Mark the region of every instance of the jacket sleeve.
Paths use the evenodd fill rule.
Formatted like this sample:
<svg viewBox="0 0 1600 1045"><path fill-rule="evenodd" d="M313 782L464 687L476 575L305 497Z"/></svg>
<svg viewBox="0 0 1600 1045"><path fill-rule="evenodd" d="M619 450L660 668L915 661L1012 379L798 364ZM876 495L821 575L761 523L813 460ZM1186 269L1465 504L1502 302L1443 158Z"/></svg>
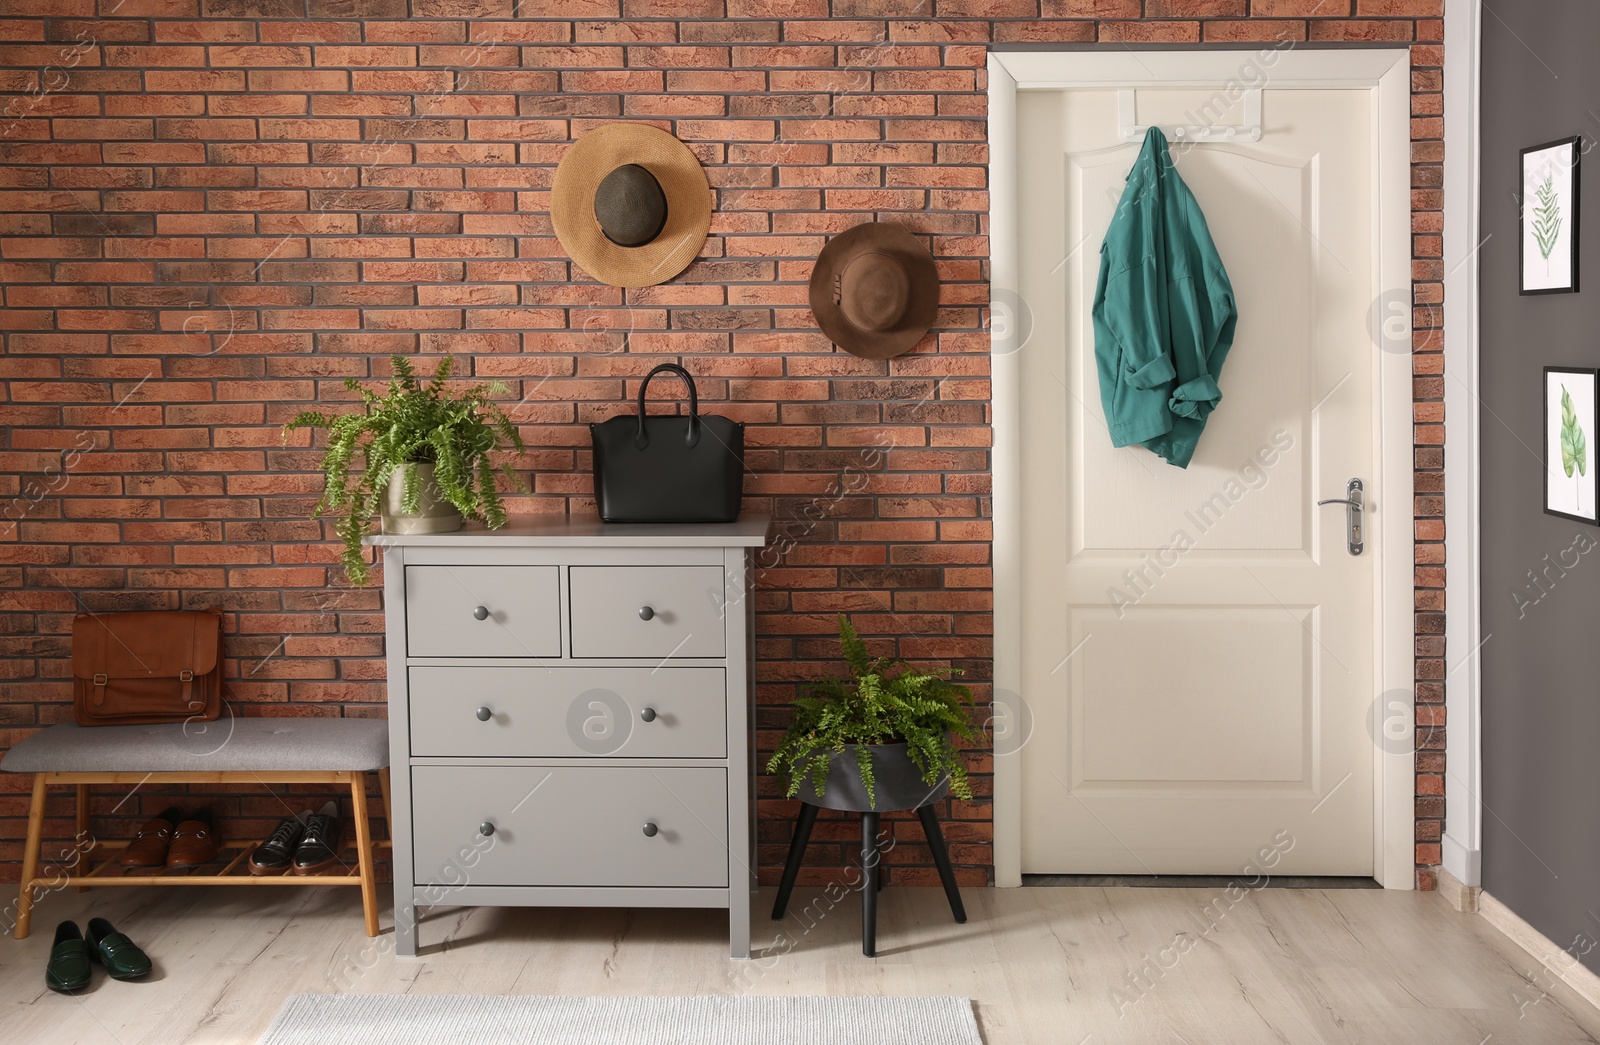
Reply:
<svg viewBox="0 0 1600 1045"><path fill-rule="evenodd" d="M1219 265L1207 268L1203 287L1192 288L1197 292L1196 306L1203 305L1206 313L1197 317L1196 331L1209 337L1200 347L1204 372L1175 388L1168 408L1176 415L1204 420L1223 398L1217 380L1235 335L1237 315L1229 280Z"/></svg>
<svg viewBox="0 0 1600 1045"><path fill-rule="evenodd" d="M1120 361L1126 382L1140 389L1157 388L1172 381L1176 375L1168 350L1163 308L1167 295L1154 257L1147 257L1109 278L1101 304L1103 322L1120 347Z"/></svg>
<svg viewBox="0 0 1600 1045"><path fill-rule="evenodd" d="M1183 331L1173 351L1184 353L1188 366L1180 369L1195 376L1175 387L1168 407L1174 415L1204 421L1223 398L1217 381L1233 340L1237 315L1231 285L1202 211L1186 188L1183 203L1186 277L1173 283L1171 305L1174 329Z"/></svg>

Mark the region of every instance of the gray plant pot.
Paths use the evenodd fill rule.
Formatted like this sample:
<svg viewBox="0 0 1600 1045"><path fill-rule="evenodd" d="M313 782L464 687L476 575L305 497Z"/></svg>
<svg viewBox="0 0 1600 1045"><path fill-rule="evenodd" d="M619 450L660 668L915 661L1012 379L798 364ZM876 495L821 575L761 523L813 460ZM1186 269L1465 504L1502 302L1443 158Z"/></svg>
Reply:
<svg viewBox="0 0 1600 1045"><path fill-rule="evenodd" d="M854 812L873 812L919 808L943 798L949 790L948 776L932 786L924 782L919 768L909 759L907 743L870 745L874 770L876 803L869 801L856 759L856 745L847 745L844 751L831 755L824 794L817 794L808 776L802 777L797 795L801 801L824 808Z"/></svg>
<svg viewBox="0 0 1600 1045"><path fill-rule="evenodd" d="M415 469L420 491L418 510L413 513L402 510L404 469L398 470L391 476L380 511L383 532L391 534L419 534L453 532L462 528L463 516L443 495L434 480L434 465L430 463L418 463L411 466Z"/></svg>

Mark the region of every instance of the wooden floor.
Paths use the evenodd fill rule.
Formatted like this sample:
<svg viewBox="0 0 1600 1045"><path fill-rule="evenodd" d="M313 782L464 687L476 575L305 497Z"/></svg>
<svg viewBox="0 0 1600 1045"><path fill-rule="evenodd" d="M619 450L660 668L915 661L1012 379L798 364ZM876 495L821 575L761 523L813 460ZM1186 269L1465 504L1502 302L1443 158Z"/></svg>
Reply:
<svg viewBox="0 0 1600 1045"><path fill-rule="evenodd" d="M877 960L859 954L859 908L853 894L829 911L819 892L799 890L786 923L757 922L782 953L743 964L725 959L725 917L716 912L441 908L423 922L421 958L395 959L387 934L371 941L362 934L359 901L349 889L137 890L56 894L43 899L28 940L0 939L0 1041L8 1045L254 1043L288 995L306 992L632 994L953 994L973 997L986 1042L1064 1045L1359 1042L1400 1045L1600 1042L1600 1019L1479 918L1454 912L1435 894L1348 890L1262 889L1231 906L1223 890L1059 888L966 891L969 923L956 926L936 889L891 888L882 893ZM108 916L153 956L157 973L140 984L97 979L80 997L55 996L43 987L43 966L58 919Z"/></svg>

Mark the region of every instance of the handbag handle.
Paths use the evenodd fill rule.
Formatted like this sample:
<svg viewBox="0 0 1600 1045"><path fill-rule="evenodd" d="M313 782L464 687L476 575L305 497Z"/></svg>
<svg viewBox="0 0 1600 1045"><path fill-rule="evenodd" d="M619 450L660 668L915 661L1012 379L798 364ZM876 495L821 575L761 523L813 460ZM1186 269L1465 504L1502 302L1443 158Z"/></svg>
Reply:
<svg viewBox="0 0 1600 1045"><path fill-rule="evenodd" d="M690 420L685 441L687 446L696 447L700 437L697 391L693 378L684 367L671 363L663 363L651 370L642 383L638 395L637 431L634 442L637 449L643 450L648 444L648 436L645 424L645 402L646 390L650 381L658 374L668 372L682 378L688 388L690 408Z"/></svg>

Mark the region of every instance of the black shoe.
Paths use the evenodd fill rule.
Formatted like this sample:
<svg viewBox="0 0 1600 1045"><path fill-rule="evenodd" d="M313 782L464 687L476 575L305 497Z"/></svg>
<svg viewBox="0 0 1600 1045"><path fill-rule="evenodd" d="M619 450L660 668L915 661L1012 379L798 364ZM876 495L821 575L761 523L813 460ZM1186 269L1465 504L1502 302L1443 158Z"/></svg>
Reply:
<svg viewBox="0 0 1600 1045"><path fill-rule="evenodd" d="M103 964L113 979L125 981L142 978L152 972L152 964L148 956L125 935L117 931L110 922L102 918L90 919L87 928L86 943L91 960Z"/></svg>
<svg viewBox="0 0 1600 1045"><path fill-rule="evenodd" d="M46 983L49 990L65 993L83 989L89 985L91 972L89 948L78 926L73 921L63 921L58 925L46 970Z"/></svg>
<svg viewBox="0 0 1600 1045"><path fill-rule="evenodd" d="M280 822L269 837L254 850L248 860L249 871L255 875L271 875L280 874L288 870L306 830L307 823L312 814L308 809Z"/></svg>
<svg viewBox="0 0 1600 1045"><path fill-rule="evenodd" d="M338 862L338 855L341 849L342 824L338 816L337 802L329 801L316 813L308 817L305 832L293 856L293 873L297 875L315 874Z"/></svg>

